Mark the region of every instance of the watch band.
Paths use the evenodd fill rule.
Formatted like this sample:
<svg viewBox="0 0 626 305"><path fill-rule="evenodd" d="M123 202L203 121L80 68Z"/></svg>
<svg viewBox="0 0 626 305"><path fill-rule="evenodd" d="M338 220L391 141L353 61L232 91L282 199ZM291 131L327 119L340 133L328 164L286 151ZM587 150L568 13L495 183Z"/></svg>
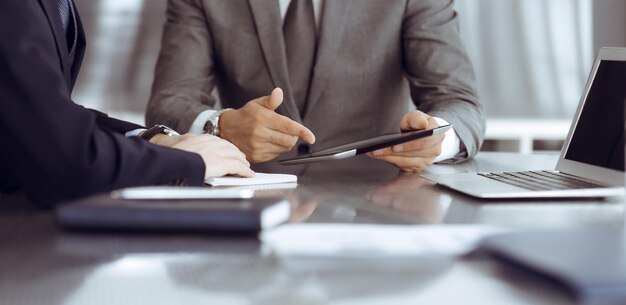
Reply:
<svg viewBox="0 0 626 305"><path fill-rule="evenodd" d="M168 136L176 136L180 135L179 133L172 129L164 125L156 125L148 129L139 135L143 140L149 141L155 136L158 134L164 134Z"/></svg>
<svg viewBox="0 0 626 305"><path fill-rule="evenodd" d="M216 112L212 115L211 115L207 121L204 126L204 132L211 135L218 136L219 138L220 133L219 124L219 120L222 114L227 111L232 110L231 108L227 108Z"/></svg>

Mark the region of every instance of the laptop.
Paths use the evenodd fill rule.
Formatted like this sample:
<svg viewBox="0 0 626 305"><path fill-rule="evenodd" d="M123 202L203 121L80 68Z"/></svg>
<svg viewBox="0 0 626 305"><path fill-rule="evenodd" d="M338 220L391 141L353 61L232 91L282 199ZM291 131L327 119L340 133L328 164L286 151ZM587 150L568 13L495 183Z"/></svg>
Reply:
<svg viewBox="0 0 626 305"><path fill-rule="evenodd" d="M624 128L624 105L626 101L626 48L602 48L595 62L556 166L553 170L508 172L437 174L425 174L421 176L439 184L474 197L489 199L508 198L559 198L620 196L624 194Z"/></svg>

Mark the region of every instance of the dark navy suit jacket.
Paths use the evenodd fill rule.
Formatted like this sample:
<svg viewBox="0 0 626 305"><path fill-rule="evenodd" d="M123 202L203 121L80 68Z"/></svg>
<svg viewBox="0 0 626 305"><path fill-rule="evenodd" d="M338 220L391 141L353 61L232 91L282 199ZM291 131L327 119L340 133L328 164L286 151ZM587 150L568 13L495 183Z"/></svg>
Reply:
<svg viewBox="0 0 626 305"><path fill-rule="evenodd" d="M77 77L86 46L83 29L78 16L78 47L73 66L70 62L66 36L63 30L55 0L1 0L0 5L0 192L21 190L36 203L47 206L51 206L70 199L123 187L169 183L183 180L192 185L202 185L205 167L199 155L153 145L137 137L127 138L123 133L141 126L111 118L102 113L79 106L71 100L71 92Z"/></svg>

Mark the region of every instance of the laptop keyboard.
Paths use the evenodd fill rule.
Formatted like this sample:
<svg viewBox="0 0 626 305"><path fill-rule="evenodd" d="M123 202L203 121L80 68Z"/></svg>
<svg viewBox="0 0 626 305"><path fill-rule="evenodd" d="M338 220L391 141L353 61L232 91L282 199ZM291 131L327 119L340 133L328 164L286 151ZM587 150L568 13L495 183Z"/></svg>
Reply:
<svg viewBox="0 0 626 305"><path fill-rule="evenodd" d="M565 173L550 171L524 171L522 172L511 172L489 173L478 173L478 175L505 183L516 186L535 191L561 190L572 189L579 189L602 188L606 187Z"/></svg>

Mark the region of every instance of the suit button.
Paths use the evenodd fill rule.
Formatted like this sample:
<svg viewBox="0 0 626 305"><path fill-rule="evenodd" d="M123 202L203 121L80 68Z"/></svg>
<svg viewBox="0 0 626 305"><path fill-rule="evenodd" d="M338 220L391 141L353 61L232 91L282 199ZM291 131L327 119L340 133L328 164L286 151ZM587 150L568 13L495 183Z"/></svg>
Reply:
<svg viewBox="0 0 626 305"><path fill-rule="evenodd" d="M300 144L298 147L298 154L302 155L304 154L308 154L310 150L310 146L306 144Z"/></svg>

